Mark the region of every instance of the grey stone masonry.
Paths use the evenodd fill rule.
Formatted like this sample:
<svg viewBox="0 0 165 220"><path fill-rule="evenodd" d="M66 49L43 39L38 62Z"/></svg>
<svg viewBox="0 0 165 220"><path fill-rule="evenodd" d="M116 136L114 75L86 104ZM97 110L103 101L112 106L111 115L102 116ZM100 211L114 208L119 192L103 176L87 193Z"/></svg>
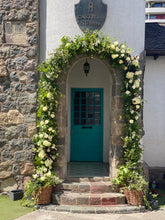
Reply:
<svg viewBox="0 0 165 220"><path fill-rule="evenodd" d="M8 191L21 186L20 181L24 182L24 178L32 174L34 157L32 138L36 131L36 94L38 78L38 74L37 70L39 54L39 0L0 0L0 191ZM11 184L9 188L9 180Z"/></svg>

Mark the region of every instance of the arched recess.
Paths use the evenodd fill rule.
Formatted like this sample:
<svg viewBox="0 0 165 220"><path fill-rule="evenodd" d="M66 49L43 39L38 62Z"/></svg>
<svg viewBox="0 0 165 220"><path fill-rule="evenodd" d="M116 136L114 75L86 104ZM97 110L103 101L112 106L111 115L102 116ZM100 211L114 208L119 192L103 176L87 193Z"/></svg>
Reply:
<svg viewBox="0 0 165 220"><path fill-rule="evenodd" d="M87 58L90 65L90 70L88 76L84 75L83 66L86 60L86 57L80 57L75 60L74 59L70 68L64 75L60 77L60 86L64 95L60 100L60 110L57 117L58 119L59 135L63 141L63 145L60 145L60 149L64 148L61 153L64 156L60 156L59 161L59 175L63 178L67 178L67 165L70 161L71 137L71 89L75 88L94 89L99 88L103 89L104 93L103 98L103 135L103 162L109 164L109 175L112 179L116 174L118 165L120 161L122 145L121 138L123 125L119 118L122 111L121 98L121 89L122 83L121 78L121 74L119 74L119 69L112 68L106 60L104 61L97 58Z"/></svg>

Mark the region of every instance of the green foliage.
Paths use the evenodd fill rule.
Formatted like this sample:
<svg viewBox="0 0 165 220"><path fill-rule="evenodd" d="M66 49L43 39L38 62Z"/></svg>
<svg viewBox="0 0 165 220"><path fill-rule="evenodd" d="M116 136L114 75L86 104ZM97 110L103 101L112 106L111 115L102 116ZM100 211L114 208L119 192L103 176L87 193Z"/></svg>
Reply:
<svg viewBox="0 0 165 220"><path fill-rule="evenodd" d="M113 181L114 184L118 186L120 186L120 190L122 191L126 188L130 190L134 190L141 191L141 190L145 193L147 192L148 184L145 180L145 179L141 173L140 169L136 167L132 166L134 164L127 164L127 163L122 166L120 166L119 171L117 176Z"/></svg>
<svg viewBox="0 0 165 220"><path fill-rule="evenodd" d="M57 177L56 177L54 172L47 172L47 169L40 167L42 168L36 168L38 169L34 170L35 174L34 173L30 180L26 183L25 191L24 192L24 196L22 200L22 205L25 206L30 207L34 205L37 202L33 200L33 196L34 192L40 189L41 187L54 186L60 183L62 181Z"/></svg>
<svg viewBox="0 0 165 220"><path fill-rule="evenodd" d="M139 121L141 118L141 110L143 106L141 98L141 77L142 71L139 70L139 57L135 56L131 56L131 49L127 48L125 44L121 44L117 41L112 42L110 38L101 34L96 31L92 32L87 32L81 36L76 36L75 39L65 36L61 40L61 45L51 55L49 59L48 59L39 66L39 70L41 74L38 91L38 97L37 101L38 107L38 123L37 121L38 131L34 140L36 144L35 150L36 154L35 160L36 162L36 169L34 175L37 174L37 170L41 168L43 169L47 169L47 172L52 172L53 168L56 164L58 157L58 153L56 147L58 132L56 117L60 95L61 95L58 86L58 81L61 74L71 63L71 62L76 56L81 55L87 56L92 58L97 57L100 59L106 59L112 67L119 67L122 71L122 90L123 112L122 117L125 123L124 128L123 142L124 156L124 166L120 168L120 173L118 177L119 179L126 174L125 169L129 170L133 167L140 168L139 158L141 158L142 150L140 145L140 141L142 134L142 130ZM138 170L136 178L140 178Z"/></svg>

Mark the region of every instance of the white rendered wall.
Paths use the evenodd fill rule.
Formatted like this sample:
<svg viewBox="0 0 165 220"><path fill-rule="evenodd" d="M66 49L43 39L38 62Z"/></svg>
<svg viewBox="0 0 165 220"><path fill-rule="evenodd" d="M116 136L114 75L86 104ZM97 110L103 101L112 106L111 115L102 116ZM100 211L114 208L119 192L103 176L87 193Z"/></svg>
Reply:
<svg viewBox="0 0 165 220"><path fill-rule="evenodd" d="M143 139L144 149L144 161L151 167L165 167L165 57L160 57L156 60L153 59L153 57L147 57L146 64L146 68L144 78L144 98L146 101L144 105L144 125L145 135Z"/></svg>
<svg viewBox="0 0 165 220"><path fill-rule="evenodd" d="M104 3L108 5L108 10L107 17L105 23L100 32L113 38L117 38L121 42L126 42L128 46L134 50L136 54L140 54L144 49L144 38L145 16L145 0L103 0L103 4ZM76 35L81 35L82 32L77 24L75 17L74 8L75 4L79 3L79 0L40 0L40 56L41 61L48 57L48 53L60 45L60 39L65 35L73 37Z"/></svg>

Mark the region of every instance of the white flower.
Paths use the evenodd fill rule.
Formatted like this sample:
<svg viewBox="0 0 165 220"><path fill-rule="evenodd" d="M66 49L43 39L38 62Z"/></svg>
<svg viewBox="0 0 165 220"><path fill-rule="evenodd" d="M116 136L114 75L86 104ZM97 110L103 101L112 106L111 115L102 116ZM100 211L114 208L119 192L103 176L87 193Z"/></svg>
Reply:
<svg viewBox="0 0 165 220"><path fill-rule="evenodd" d="M51 93L48 93L47 96L48 99L51 99L52 96Z"/></svg>
<svg viewBox="0 0 165 220"><path fill-rule="evenodd" d="M39 157L39 158L43 159L46 155L44 151L45 150L41 150L38 155Z"/></svg>
<svg viewBox="0 0 165 220"><path fill-rule="evenodd" d="M53 143L52 148L53 149L55 149L55 145Z"/></svg>
<svg viewBox="0 0 165 220"><path fill-rule="evenodd" d="M52 131L52 127L51 127L47 130Z"/></svg>
<svg viewBox="0 0 165 220"><path fill-rule="evenodd" d="M44 106L43 109L43 111L47 111L48 110L47 106Z"/></svg>
<svg viewBox="0 0 165 220"><path fill-rule="evenodd" d="M112 54L112 59L116 59L119 55L117 54Z"/></svg>
<svg viewBox="0 0 165 220"><path fill-rule="evenodd" d="M121 53L124 54L125 52L124 48L123 50L122 48Z"/></svg>
<svg viewBox="0 0 165 220"><path fill-rule="evenodd" d="M129 62L130 60L129 56L128 58L127 56L126 61Z"/></svg>
<svg viewBox="0 0 165 220"><path fill-rule="evenodd" d="M123 50L125 48L125 44L122 44L121 47Z"/></svg>
<svg viewBox="0 0 165 220"><path fill-rule="evenodd" d="M51 172L50 171L45 175L48 177L52 176L51 175Z"/></svg>
<svg viewBox="0 0 165 220"><path fill-rule="evenodd" d="M51 159L47 159L45 162L45 166L50 168L53 162Z"/></svg>
<svg viewBox="0 0 165 220"><path fill-rule="evenodd" d="M131 110L130 113L133 114L134 114L134 110Z"/></svg>
<svg viewBox="0 0 165 220"><path fill-rule="evenodd" d="M51 114L51 118L55 118L55 115L53 114Z"/></svg>
<svg viewBox="0 0 165 220"><path fill-rule="evenodd" d="M47 172L47 168L44 168L43 172L44 170L45 174Z"/></svg>
<svg viewBox="0 0 165 220"><path fill-rule="evenodd" d="M130 78L129 83L132 84L133 80L131 79Z"/></svg>
<svg viewBox="0 0 165 220"><path fill-rule="evenodd" d="M123 62L123 60L121 60L120 59L119 64L122 64Z"/></svg>
<svg viewBox="0 0 165 220"><path fill-rule="evenodd" d="M39 137L42 138L43 138L43 134L40 134Z"/></svg>
<svg viewBox="0 0 165 220"><path fill-rule="evenodd" d="M134 66L138 66L139 64L138 60L133 60L132 63Z"/></svg>
<svg viewBox="0 0 165 220"><path fill-rule="evenodd" d="M136 109L139 109L140 107L140 105L136 105Z"/></svg>
<svg viewBox="0 0 165 220"><path fill-rule="evenodd" d="M48 124L49 122L49 120L45 120L45 124Z"/></svg>
<svg viewBox="0 0 165 220"><path fill-rule="evenodd" d="M136 134L135 132L132 132L132 138L134 138Z"/></svg>
<svg viewBox="0 0 165 220"><path fill-rule="evenodd" d="M41 126L45 124L44 123L42 120L40 123Z"/></svg>
<svg viewBox="0 0 165 220"><path fill-rule="evenodd" d="M131 119L129 122L131 124L135 123L133 122L135 121Z"/></svg>
<svg viewBox="0 0 165 220"><path fill-rule="evenodd" d="M131 49L127 49L127 53L130 54L131 54Z"/></svg>
<svg viewBox="0 0 165 220"><path fill-rule="evenodd" d="M135 89L135 88L139 88L140 84L140 79L137 79L137 81L136 79L132 88Z"/></svg>
<svg viewBox="0 0 165 220"><path fill-rule="evenodd" d="M39 179L41 179L41 181L45 181L45 176L43 176Z"/></svg>
<svg viewBox="0 0 165 220"><path fill-rule="evenodd" d="M140 91L143 89L140 87L139 90Z"/></svg>
<svg viewBox="0 0 165 220"><path fill-rule="evenodd" d="M33 178L36 179L38 178L38 175L37 174L33 174Z"/></svg>
<svg viewBox="0 0 165 220"><path fill-rule="evenodd" d="M141 98L140 97L136 97L132 99L132 103L135 105L137 105L141 103Z"/></svg>
<svg viewBox="0 0 165 220"><path fill-rule="evenodd" d="M127 80L128 79L132 79L134 75L134 73L132 72L127 72L126 75Z"/></svg>
<svg viewBox="0 0 165 220"><path fill-rule="evenodd" d="M118 45L118 41L115 41L114 44L116 47Z"/></svg>
<svg viewBox="0 0 165 220"><path fill-rule="evenodd" d="M48 147L52 145L51 144L49 141L45 140L43 143L43 145Z"/></svg>
<svg viewBox="0 0 165 220"><path fill-rule="evenodd" d="M116 48L116 52L119 52L120 50L117 46Z"/></svg>
<svg viewBox="0 0 165 220"><path fill-rule="evenodd" d="M113 44L109 47L113 50L115 49L115 46Z"/></svg>
<svg viewBox="0 0 165 220"><path fill-rule="evenodd" d="M142 74L142 71L140 70L138 71L137 72L136 70L135 75L137 75L137 76Z"/></svg>
<svg viewBox="0 0 165 220"><path fill-rule="evenodd" d="M135 119L138 120L140 118L137 116L135 116Z"/></svg>
<svg viewBox="0 0 165 220"><path fill-rule="evenodd" d="M129 93L131 92L127 90L125 93L127 95L131 94Z"/></svg>
<svg viewBox="0 0 165 220"><path fill-rule="evenodd" d="M124 54L122 52L121 57L124 57Z"/></svg>
<svg viewBox="0 0 165 220"><path fill-rule="evenodd" d="M48 134L45 133L44 136L46 138L50 137L48 135Z"/></svg>
<svg viewBox="0 0 165 220"><path fill-rule="evenodd" d="M124 70L127 70L128 68L129 67L125 67Z"/></svg>

